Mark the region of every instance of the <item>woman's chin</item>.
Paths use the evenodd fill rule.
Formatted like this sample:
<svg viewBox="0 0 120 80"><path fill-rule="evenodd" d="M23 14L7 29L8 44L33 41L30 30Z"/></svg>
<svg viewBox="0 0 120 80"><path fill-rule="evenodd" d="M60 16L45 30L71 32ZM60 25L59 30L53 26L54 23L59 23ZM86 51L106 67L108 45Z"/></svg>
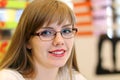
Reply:
<svg viewBox="0 0 120 80"><path fill-rule="evenodd" d="M66 62L56 62L52 64L54 67L58 67L59 68L64 66Z"/></svg>

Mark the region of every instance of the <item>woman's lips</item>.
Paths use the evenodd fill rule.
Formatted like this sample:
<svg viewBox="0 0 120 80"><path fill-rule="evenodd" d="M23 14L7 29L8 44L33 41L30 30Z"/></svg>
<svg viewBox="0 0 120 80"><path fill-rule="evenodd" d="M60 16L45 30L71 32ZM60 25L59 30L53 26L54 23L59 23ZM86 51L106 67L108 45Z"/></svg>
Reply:
<svg viewBox="0 0 120 80"><path fill-rule="evenodd" d="M59 57L63 57L65 54L66 50L62 49L56 49L58 50L49 51L49 52L52 56Z"/></svg>

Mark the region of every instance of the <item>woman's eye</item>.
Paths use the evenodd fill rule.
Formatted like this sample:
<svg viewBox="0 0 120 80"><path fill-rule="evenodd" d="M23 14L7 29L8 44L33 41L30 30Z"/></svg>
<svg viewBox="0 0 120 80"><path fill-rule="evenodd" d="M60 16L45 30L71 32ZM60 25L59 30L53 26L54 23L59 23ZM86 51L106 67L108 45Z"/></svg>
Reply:
<svg viewBox="0 0 120 80"><path fill-rule="evenodd" d="M63 34L67 34L72 33L72 29L63 29L62 32Z"/></svg>
<svg viewBox="0 0 120 80"><path fill-rule="evenodd" d="M44 30L46 31L42 31L40 35L44 36L48 36L53 34L53 32L49 30Z"/></svg>

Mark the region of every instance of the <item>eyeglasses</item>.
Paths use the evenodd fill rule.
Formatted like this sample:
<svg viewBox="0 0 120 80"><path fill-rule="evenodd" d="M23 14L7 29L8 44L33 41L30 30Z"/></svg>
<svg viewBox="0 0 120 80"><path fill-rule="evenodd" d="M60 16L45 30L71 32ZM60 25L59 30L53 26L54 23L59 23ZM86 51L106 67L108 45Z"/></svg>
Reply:
<svg viewBox="0 0 120 80"><path fill-rule="evenodd" d="M77 28L64 28L60 31L56 31L53 29L41 29L41 32L35 33L32 35L39 36L41 40L46 40L44 41L53 40L56 36L56 34L60 32L63 38L68 39L69 39L75 36L76 32L77 32Z"/></svg>

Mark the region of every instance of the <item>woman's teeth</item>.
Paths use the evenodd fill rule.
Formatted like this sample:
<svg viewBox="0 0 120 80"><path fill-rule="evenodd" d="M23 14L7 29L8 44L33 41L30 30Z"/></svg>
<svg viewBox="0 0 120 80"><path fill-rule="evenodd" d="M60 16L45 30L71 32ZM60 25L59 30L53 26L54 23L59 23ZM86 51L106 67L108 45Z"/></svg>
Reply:
<svg viewBox="0 0 120 80"><path fill-rule="evenodd" d="M59 51L61 52L51 52L54 54L61 54L65 52L63 51Z"/></svg>
<svg viewBox="0 0 120 80"><path fill-rule="evenodd" d="M51 51L48 53L55 54L62 54L66 51Z"/></svg>

